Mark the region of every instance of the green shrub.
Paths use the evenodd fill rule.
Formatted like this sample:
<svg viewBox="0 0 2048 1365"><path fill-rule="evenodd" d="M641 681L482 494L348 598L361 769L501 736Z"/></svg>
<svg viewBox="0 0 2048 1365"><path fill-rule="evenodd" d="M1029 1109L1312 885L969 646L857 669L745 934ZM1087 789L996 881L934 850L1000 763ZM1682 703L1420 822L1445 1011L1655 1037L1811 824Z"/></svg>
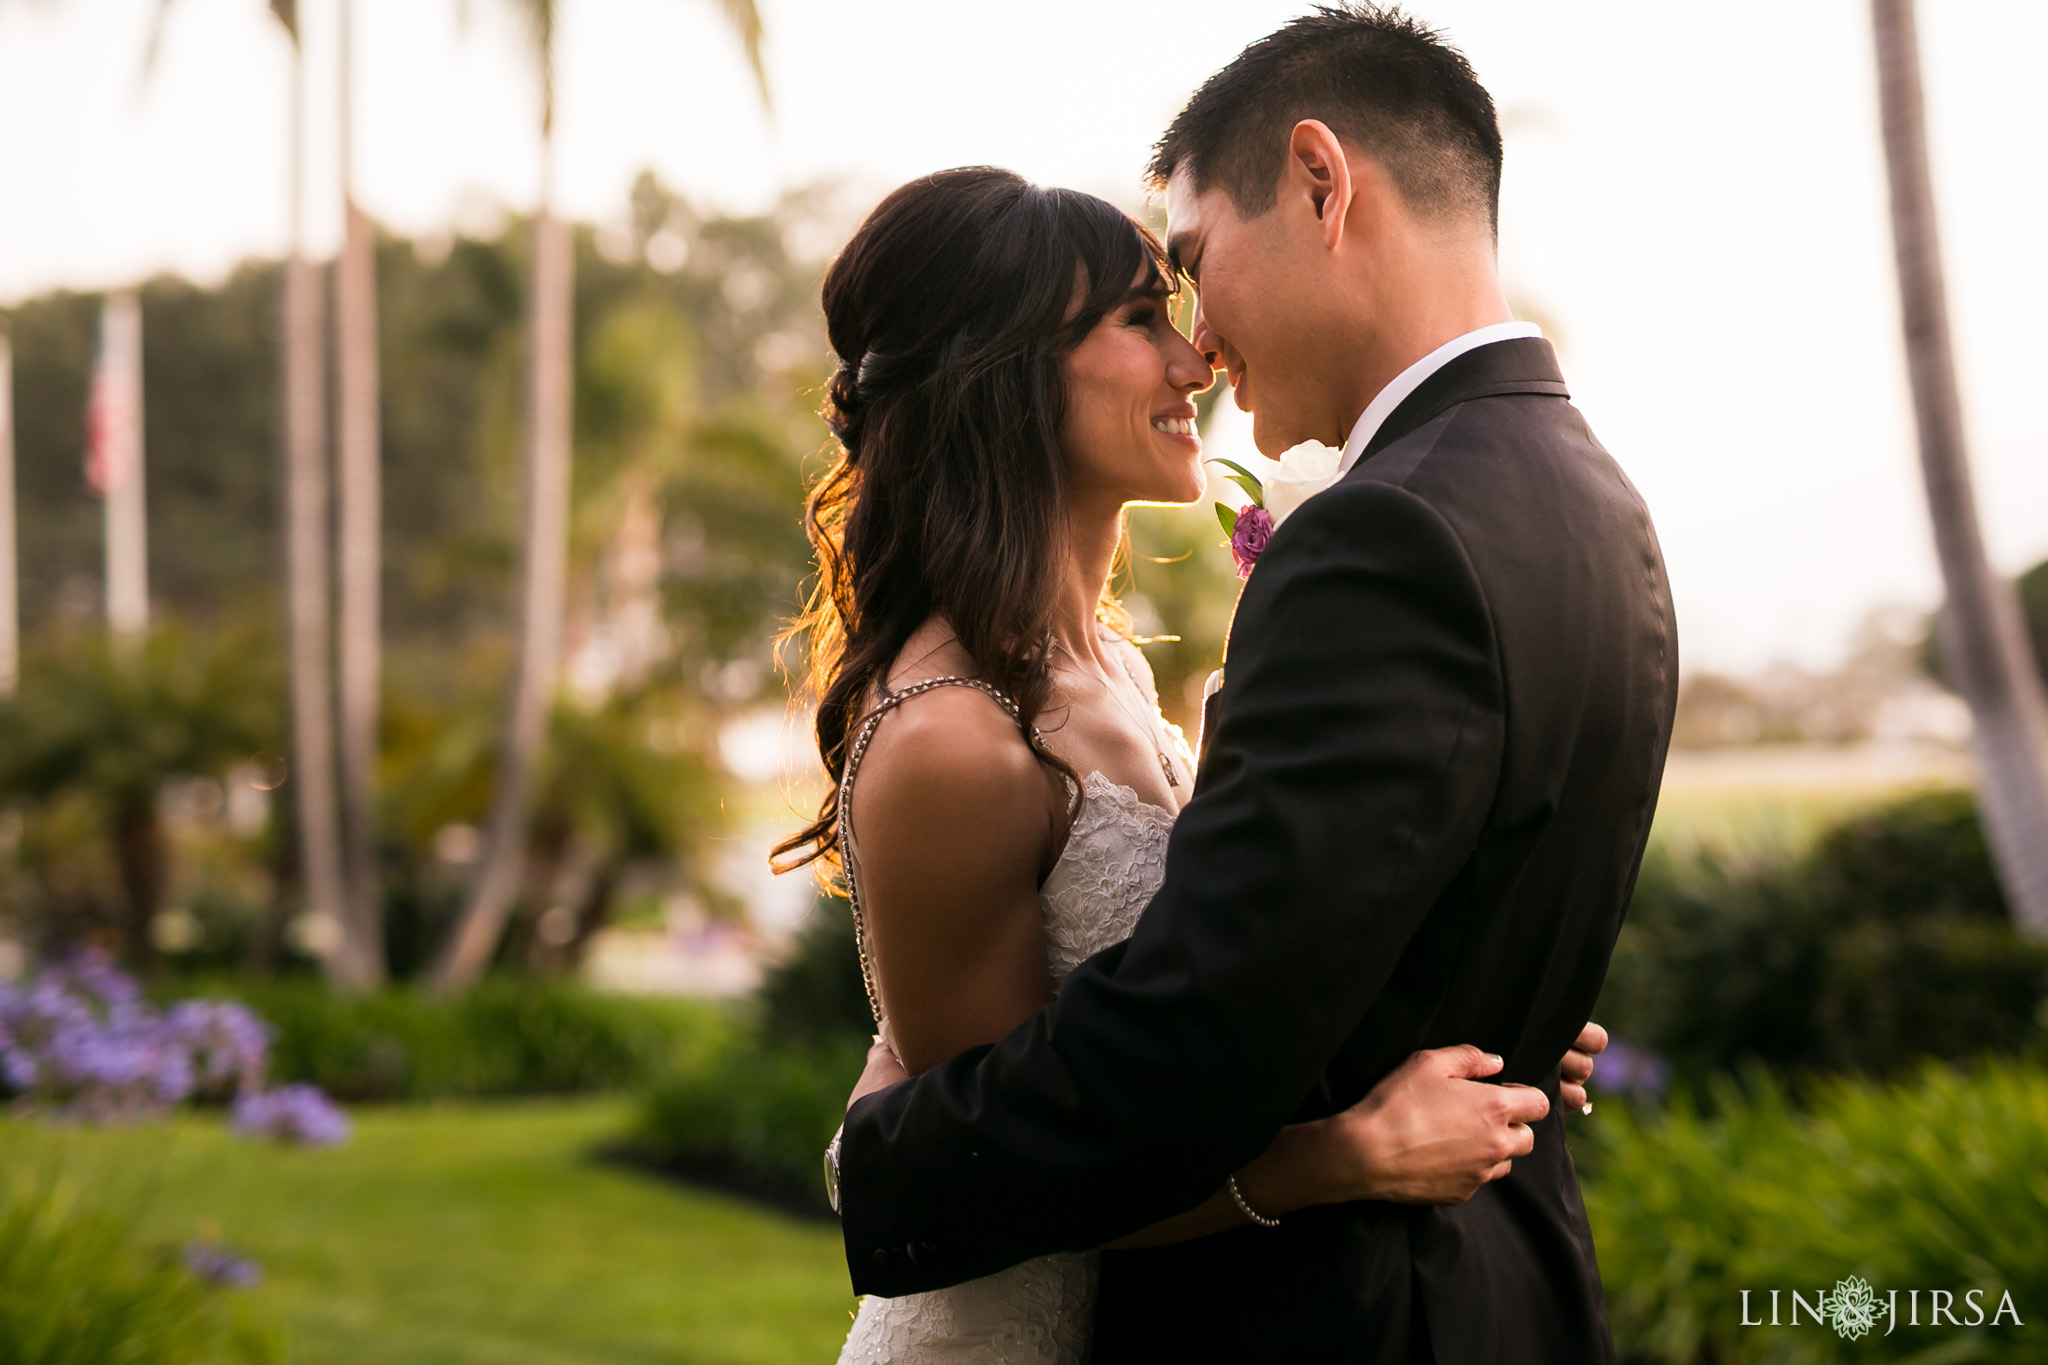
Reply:
<svg viewBox="0 0 2048 1365"><path fill-rule="evenodd" d="M19 1179L0 1189L0 1365L211 1365L215 1362L269 1362L280 1358L275 1341L227 1302L225 1292L206 1283L167 1254L153 1257L136 1246L127 1226L111 1215L83 1210L53 1188L33 1189Z"/></svg>
<svg viewBox="0 0 2048 1365"><path fill-rule="evenodd" d="M805 919L790 955L768 972L758 993L765 1037L791 1042L817 1042L840 1039L869 1040L875 1027L863 980L849 906L844 900L820 895Z"/></svg>
<svg viewBox="0 0 2048 1365"><path fill-rule="evenodd" d="M1716 1083L1711 1118L1685 1098L1648 1117L1617 1105L1591 1126L1586 1196L1618 1351L1626 1359L1677 1363L1857 1359L2041 1361L2048 1293L2048 1070L2031 1063L1996 1062L1962 1073L1930 1064L1914 1081L1888 1086L1847 1078L1826 1078L1802 1095L1803 1110L1761 1072L1740 1087L1726 1077ZM1883 1298L1899 1290L1899 1321L1888 1337L1886 1320L1859 1342L1808 1323L1800 1330L1741 1327L1741 1290L1751 1290L1752 1313L1764 1318L1770 1290L1830 1291L1848 1276L1861 1276ZM1960 1318L1965 1290L1982 1288L1986 1324L1975 1328L1907 1326L1908 1290L1951 1291ZM1987 1321L2007 1292L2026 1327Z"/></svg>
<svg viewBox="0 0 2048 1365"><path fill-rule="evenodd" d="M646 1090L635 1127L619 1150L636 1160L804 1210L827 1213L821 1174L822 1152L843 1118L846 1098L858 1078L873 1028L847 907L844 902L820 896L798 935L791 954L766 974L751 1016L697 1050L692 1060Z"/></svg>
<svg viewBox="0 0 2048 1365"><path fill-rule="evenodd" d="M772 1043L740 1038L695 1066L651 1088L643 1101L638 1127L626 1145L640 1158L695 1174L715 1177L787 1201L825 1210L820 1161L825 1147L843 1118L846 1100L860 1074L865 1056L865 1039L840 1039L807 1043Z"/></svg>
<svg viewBox="0 0 2048 1365"><path fill-rule="evenodd" d="M1783 853L1745 864L1707 851L1682 861L1660 850L1647 859L1595 1015L1616 1034L1666 1055L1680 1075L1699 1079L1753 1062L1791 1069L1895 1074L1924 1058L1960 1059L1984 1052L2014 1053L2038 1045L2048 993L2048 947L2019 935L1999 893L1972 800L1967 792L1928 792L1908 797L1841 823L1802 854Z"/></svg>
<svg viewBox="0 0 2048 1365"><path fill-rule="evenodd" d="M507 977L489 979L462 995L445 999L401 988L350 996L305 978L207 983L201 993L238 999L257 1011L278 1030L270 1055L273 1081L313 1083L344 1100L409 1100L629 1089L649 1083L712 1046L727 1028L721 1008L703 1002L605 995L577 986Z"/></svg>

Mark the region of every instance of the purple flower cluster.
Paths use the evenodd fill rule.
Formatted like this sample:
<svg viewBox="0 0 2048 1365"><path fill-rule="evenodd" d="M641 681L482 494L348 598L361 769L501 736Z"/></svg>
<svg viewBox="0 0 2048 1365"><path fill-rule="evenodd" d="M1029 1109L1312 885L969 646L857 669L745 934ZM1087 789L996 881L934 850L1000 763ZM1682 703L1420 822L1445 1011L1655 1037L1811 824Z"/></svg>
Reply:
<svg viewBox="0 0 2048 1365"><path fill-rule="evenodd" d="M269 1091L244 1095L234 1103L231 1121L235 1130L245 1134L266 1136L307 1145L334 1145L347 1140L351 1129L345 1114L314 1085L290 1085Z"/></svg>
<svg viewBox="0 0 2048 1365"><path fill-rule="evenodd" d="M233 1288L251 1287L262 1280L262 1270L254 1261L216 1243L200 1241L188 1244L183 1250L181 1260L188 1271L201 1280L214 1285Z"/></svg>
<svg viewBox="0 0 2048 1365"><path fill-rule="evenodd" d="M149 1006L134 983L99 953L86 953L50 966L25 987L0 985L0 1079L33 1107L88 1121L111 1122L162 1114L196 1092L246 1077L258 1084L269 1039L263 1024L242 1007L229 1004L197 1004L162 1013Z"/></svg>
<svg viewBox="0 0 2048 1365"><path fill-rule="evenodd" d="M272 1029L245 1006L229 1001L183 1001L160 1011L148 1004L134 981L98 952L88 951L49 965L25 986L0 983L0 1091L15 1091L22 1106L54 1116L100 1124L160 1117L188 1099L236 1100L236 1126L311 1142L334 1142L347 1136L346 1120L311 1087L286 1087L273 1107L291 1115L312 1115L312 1122L270 1120L244 1124L242 1107L269 1098L262 1088Z"/></svg>
<svg viewBox="0 0 2048 1365"><path fill-rule="evenodd" d="M1654 1100L1662 1095L1671 1080L1671 1069L1667 1061L1652 1051L1617 1039L1598 1057L1591 1083L1597 1088Z"/></svg>
<svg viewBox="0 0 2048 1365"><path fill-rule="evenodd" d="M165 1027L186 1046L193 1072L195 1096L222 1101L233 1096L261 1091L272 1029L245 1006L229 1001L188 1000L172 1004L165 1018Z"/></svg>

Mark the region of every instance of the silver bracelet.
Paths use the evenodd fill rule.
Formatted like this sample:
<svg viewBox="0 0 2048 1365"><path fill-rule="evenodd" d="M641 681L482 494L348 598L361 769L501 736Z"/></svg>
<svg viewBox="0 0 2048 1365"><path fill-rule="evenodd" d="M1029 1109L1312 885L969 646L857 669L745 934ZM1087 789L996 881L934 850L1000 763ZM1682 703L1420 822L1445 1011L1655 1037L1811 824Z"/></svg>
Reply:
<svg viewBox="0 0 2048 1365"><path fill-rule="evenodd" d="M1226 1187L1235 1205L1251 1222L1267 1228L1279 1227L1281 1219L1275 1217L1268 1217L1253 1209L1243 1195L1233 1174L1227 1178Z"/></svg>

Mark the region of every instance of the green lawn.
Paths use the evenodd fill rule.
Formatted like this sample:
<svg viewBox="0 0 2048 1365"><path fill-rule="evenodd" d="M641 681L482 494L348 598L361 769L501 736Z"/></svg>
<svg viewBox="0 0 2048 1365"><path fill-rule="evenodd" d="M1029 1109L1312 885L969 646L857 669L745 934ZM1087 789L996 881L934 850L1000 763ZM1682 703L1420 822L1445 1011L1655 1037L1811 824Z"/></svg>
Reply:
<svg viewBox="0 0 2048 1365"><path fill-rule="evenodd" d="M234 1139L217 1113L126 1131L73 1130L0 1118L0 1170L61 1173L96 1202L133 1217L143 1237L162 1246L212 1236L256 1259L266 1274L252 1305L284 1329L290 1365L539 1365L543 1362L807 1362L833 1359L853 1309L836 1230L592 1162L586 1152L627 1125L627 1101L587 1100L359 1109L353 1141L335 1150L300 1150Z"/></svg>

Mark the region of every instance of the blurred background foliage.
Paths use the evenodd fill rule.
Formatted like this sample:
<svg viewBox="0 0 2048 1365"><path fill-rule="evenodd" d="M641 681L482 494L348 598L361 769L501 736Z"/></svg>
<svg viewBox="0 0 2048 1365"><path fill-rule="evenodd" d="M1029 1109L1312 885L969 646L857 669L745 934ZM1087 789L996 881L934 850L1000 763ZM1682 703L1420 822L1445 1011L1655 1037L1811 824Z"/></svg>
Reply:
<svg viewBox="0 0 2048 1365"><path fill-rule="evenodd" d="M16 932L37 949L90 937L148 967L171 951L191 966L305 961L320 945L293 939L295 850L265 791L285 782L279 670L277 267L254 262L214 289L163 278L142 288L153 592L163 626L135 660L114 659L97 631L102 516L79 471L98 297L58 292L9 310L17 369L24 628L33 644L21 697L0 709L0 877ZM542 972L570 968L634 886L695 889L714 911L732 902L704 882L704 843L722 832L732 780L718 756L718 729L735 714L780 698L773 639L794 604L808 558L799 518L807 459L820 447L814 392L828 360L814 298L832 207L823 192L796 193L759 218L710 217L643 176L626 225L576 232L576 452L566 686L544 758L522 912L498 957ZM515 510L525 223L486 236L377 243L385 482L381 849L394 970L416 972L454 912L475 826L488 808L506 663Z"/></svg>
<svg viewBox="0 0 2048 1365"><path fill-rule="evenodd" d="M1890 1077L1926 1059L1961 1060L1986 1052L2009 1053L2037 1045L2048 1022L2048 946L2020 934L2001 896L1972 798L1966 791L1917 792L1845 819L1808 846L1737 855L1711 846L1687 851L1657 845L1647 859L1595 1014L1612 1032L1664 1055L1679 1077L1699 1084L1756 1063L1796 1074L1829 1071Z"/></svg>

